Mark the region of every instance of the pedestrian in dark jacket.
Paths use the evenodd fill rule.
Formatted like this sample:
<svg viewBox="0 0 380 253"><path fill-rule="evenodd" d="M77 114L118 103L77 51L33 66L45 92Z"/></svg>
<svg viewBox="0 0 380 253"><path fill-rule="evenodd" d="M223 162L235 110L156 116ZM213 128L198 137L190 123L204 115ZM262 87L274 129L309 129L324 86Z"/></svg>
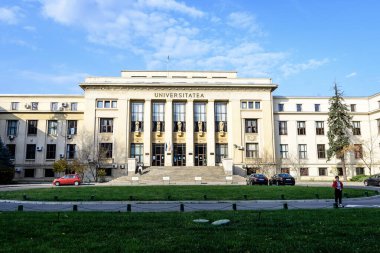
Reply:
<svg viewBox="0 0 380 253"><path fill-rule="evenodd" d="M333 189L334 187L335 195L335 202L338 207L343 207L342 202L342 198L343 184L340 180L339 182L339 176L337 176L336 175L335 180L332 185Z"/></svg>

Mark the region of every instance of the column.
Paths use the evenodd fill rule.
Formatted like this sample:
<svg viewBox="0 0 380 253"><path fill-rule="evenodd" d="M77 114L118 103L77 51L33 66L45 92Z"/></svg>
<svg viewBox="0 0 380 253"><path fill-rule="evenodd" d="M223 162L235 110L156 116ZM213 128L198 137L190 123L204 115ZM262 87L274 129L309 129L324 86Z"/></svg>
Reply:
<svg viewBox="0 0 380 253"><path fill-rule="evenodd" d="M215 115L214 100L209 100L207 106L207 166L215 166Z"/></svg>
<svg viewBox="0 0 380 253"><path fill-rule="evenodd" d="M143 136L144 144L143 142L144 148L144 166L150 166L151 164L151 129L152 117L151 113L152 109L151 100L147 99L144 104L144 129Z"/></svg>
<svg viewBox="0 0 380 253"><path fill-rule="evenodd" d="M188 100L186 104L186 166L194 166L194 121L193 104L193 100Z"/></svg>
<svg viewBox="0 0 380 253"><path fill-rule="evenodd" d="M172 104L172 100L167 100L165 106L165 147L167 147L165 151L165 163L164 161L165 166L172 166L173 144L172 140L173 140L172 136L173 132L173 121Z"/></svg>

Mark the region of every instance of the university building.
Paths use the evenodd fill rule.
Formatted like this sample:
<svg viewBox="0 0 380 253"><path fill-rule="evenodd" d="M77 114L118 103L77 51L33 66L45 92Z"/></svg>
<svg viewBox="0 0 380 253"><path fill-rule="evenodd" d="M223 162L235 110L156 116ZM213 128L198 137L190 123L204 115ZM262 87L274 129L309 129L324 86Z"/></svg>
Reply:
<svg viewBox="0 0 380 253"><path fill-rule="evenodd" d="M329 97L295 97L273 96L273 92L278 86L269 78L237 78L237 72L216 71L122 71L120 77L88 77L80 86L83 90L83 95L0 95L0 135L12 155L16 169L16 180L46 180L55 176L51 165L58 159L80 159L85 165L100 158L108 177L115 178L133 173L139 163L157 170L164 166L192 168L202 166L207 169L211 166L222 166L226 174L244 174L261 171L269 176L277 172L288 172L303 179L330 180L334 175L342 173L339 159L327 160L326 152L328 148L327 127ZM353 149L347 155L347 170L349 178L358 174L369 174L368 164L372 174L380 172L380 93L367 97L346 97L345 100L353 117L351 139Z"/></svg>

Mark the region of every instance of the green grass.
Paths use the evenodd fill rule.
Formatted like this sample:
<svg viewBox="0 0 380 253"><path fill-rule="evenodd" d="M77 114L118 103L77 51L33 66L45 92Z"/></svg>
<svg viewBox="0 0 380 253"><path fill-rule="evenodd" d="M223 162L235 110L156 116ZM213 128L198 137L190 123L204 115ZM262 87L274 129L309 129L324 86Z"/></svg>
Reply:
<svg viewBox="0 0 380 253"><path fill-rule="evenodd" d="M358 252L376 252L379 244L380 232L378 224L374 221L380 221L380 212L376 209L326 209L324 210L290 210L268 211L231 211L176 213L86 213L76 212L58 213L6 212L0 213L0 238L1 252L227 252ZM214 221L220 219L231 219L230 225L219 227L215 227L210 224L198 224L191 221L200 218L205 218Z"/></svg>
<svg viewBox="0 0 380 253"><path fill-rule="evenodd" d="M0 192L0 199L10 199L23 200L23 194L27 196L28 200L51 201L55 200L55 196L61 201L90 200L92 195L96 201L105 200L115 201L130 200L131 195L134 200L149 200L153 201L164 200L204 200L206 195L206 200L245 200L245 195L248 200L270 200L281 199L281 195L284 195L285 199L315 199L317 194L320 199L333 199L333 190L329 187L279 186L281 187L273 186L135 186L85 187L81 186L79 187L56 187L4 192ZM348 188L343 191L350 197L363 197L366 191L371 196L376 194L376 192L362 189L350 189Z"/></svg>

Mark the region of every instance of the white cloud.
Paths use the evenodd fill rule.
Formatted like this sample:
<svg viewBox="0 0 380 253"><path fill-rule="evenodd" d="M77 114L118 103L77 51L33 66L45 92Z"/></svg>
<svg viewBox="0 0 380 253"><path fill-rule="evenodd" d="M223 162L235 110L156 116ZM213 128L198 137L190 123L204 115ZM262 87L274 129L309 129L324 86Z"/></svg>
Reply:
<svg viewBox="0 0 380 253"><path fill-rule="evenodd" d="M264 34L261 29L259 25L257 24L255 16L252 15L248 13L242 12L234 12L230 14L229 15L227 19L227 24L234 28L239 29L247 30L251 32L257 33L257 35L262 35Z"/></svg>
<svg viewBox="0 0 380 253"><path fill-rule="evenodd" d="M357 74L357 72L353 72L349 74L348 74L344 77L349 78L356 76Z"/></svg>
<svg viewBox="0 0 380 253"><path fill-rule="evenodd" d="M87 77L90 75L86 73L80 73L58 74L49 74L31 71L20 71L19 74L31 80L35 81L39 83L48 83L54 85L70 85L77 84L81 82Z"/></svg>
<svg viewBox="0 0 380 253"><path fill-rule="evenodd" d="M7 24L13 25L18 23L22 15L21 16L21 11L19 7L18 6L15 6L11 7L0 7L0 22L3 22Z"/></svg>
<svg viewBox="0 0 380 253"><path fill-rule="evenodd" d="M307 70L315 69L330 62L331 61L327 58L325 58L321 60L310 59L305 63L294 64L290 63L286 63L281 66L280 69L285 77L288 76L300 73L301 72Z"/></svg>
<svg viewBox="0 0 380 253"><path fill-rule="evenodd" d="M197 8L190 7L186 5L183 3L179 3L173 0L140 0L137 2L143 6L153 7L159 9L163 10L176 11L192 16L197 17L201 17L205 15L202 11L195 9Z"/></svg>

